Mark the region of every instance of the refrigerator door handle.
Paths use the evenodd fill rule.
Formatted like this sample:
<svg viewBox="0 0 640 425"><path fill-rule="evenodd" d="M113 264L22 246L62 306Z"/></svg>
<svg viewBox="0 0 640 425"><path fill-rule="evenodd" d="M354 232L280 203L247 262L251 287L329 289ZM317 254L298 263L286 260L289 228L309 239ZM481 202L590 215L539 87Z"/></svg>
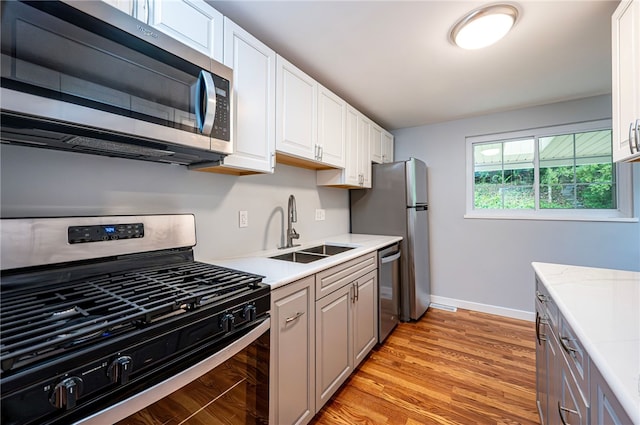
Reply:
<svg viewBox="0 0 640 425"><path fill-rule="evenodd" d="M380 260L382 264L390 263L399 259L401 255L401 252L398 252L394 254L393 255L384 257Z"/></svg>

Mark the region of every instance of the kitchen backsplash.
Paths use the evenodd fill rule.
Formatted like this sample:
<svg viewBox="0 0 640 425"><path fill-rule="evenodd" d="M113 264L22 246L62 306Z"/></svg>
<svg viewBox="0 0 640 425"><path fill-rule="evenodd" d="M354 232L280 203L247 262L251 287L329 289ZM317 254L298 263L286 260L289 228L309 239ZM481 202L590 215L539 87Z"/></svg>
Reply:
<svg viewBox="0 0 640 425"><path fill-rule="evenodd" d="M5 145L0 145L0 170L1 174L0 213L3 218L13 217L123 214L194 213L196 217L197 241L195 252L197 258L227 257L275 247L281 245L286 221L287 201L290 194L294 194L297 200L298 222L294 226L301 236L301 242L349 232L348 190L316 187L316 171L279 165L274 174L239 177L191 171L185 167ZM248 211L248 227L239 229L239 210ZM315 209L325 209L325 221L315 221Z"/></svg>

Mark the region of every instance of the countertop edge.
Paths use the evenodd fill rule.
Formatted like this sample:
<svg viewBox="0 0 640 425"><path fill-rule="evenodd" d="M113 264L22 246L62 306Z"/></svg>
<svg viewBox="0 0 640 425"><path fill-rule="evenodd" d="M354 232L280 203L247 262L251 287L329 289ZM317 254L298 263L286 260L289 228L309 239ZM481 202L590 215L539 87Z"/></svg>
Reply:
<svg viewBox="0 0 640 425"><path fill-rule="evenodd" d="M631 395L611 368L606 358L598 347L593 341L582 325L576 318L561 296L556 290L553 283L546 277L544 268L549 266L558 267L565 267L569 270L577 271L582 270L586 271L593 270L607 271L608 269L585 267L553 263L533 262L531 264L535 272L555 302L559 310L565 318L584 346L590 358L616 397L627 414L635 424L640 425L640 399L636 399ZM611 273L629 273L631 277L634 274L640 277L640 272L638 272L610 269Z"/></svg>

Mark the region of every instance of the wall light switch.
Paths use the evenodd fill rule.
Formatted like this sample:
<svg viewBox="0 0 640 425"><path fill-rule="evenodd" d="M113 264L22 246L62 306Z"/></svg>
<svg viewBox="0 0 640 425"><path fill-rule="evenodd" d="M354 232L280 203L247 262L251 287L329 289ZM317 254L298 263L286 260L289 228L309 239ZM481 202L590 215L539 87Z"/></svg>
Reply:
<svg viewBox="0 0 640 425"><path fill-rule="evenodd" d="M242 228L248 227L248 211L239 211L239 227Z"/></svg>
<svg viewBox="0 0 640 425"><path fill-rule="evenodd" d="M318 221L324 221L325 219L325 210L323 209L316 209L315 212L315 220Z"/></svg>

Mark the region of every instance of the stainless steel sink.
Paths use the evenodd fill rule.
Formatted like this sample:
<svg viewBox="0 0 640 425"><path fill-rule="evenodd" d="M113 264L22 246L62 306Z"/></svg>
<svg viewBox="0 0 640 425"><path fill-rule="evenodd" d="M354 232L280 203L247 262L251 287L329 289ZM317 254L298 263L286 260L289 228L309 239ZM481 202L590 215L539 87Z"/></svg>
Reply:
<svg viewBox="0 0 640 425"><path fill-rule="evenodd" d="M295 251L297 252L292 252L271 257L269 258L280 260L301 263L308 263L328 257L327 255L311 254L300 251Z"/></svg>
<svg viewBox="0 0 640 425"><path fill-rule="evenodd" d="M308 263L353 249L355 247L349 247L333 245L326 245L326 244L295 251L270 257L270 258L285 261L300 263Z"/></svg>
<svg viewBox="0 0 640 425"><path fill-rule="evenodd" d="M303 252L320 254L329 256L341 253L355 248L351 247L332 245L328 245L324 244L326 245L322 245L304 249Z"/></svg>

